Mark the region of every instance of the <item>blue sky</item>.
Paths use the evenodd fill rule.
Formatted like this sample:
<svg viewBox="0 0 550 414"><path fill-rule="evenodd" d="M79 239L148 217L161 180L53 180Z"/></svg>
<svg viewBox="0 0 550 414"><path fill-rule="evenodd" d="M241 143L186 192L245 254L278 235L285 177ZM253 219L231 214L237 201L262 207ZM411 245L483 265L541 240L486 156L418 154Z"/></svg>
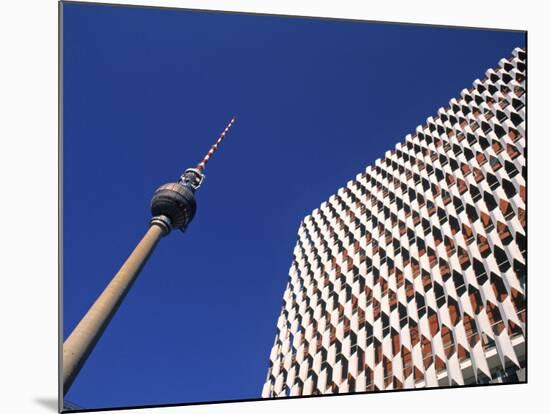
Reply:
<svg viewBox="0 0 550 414"><path fill-rule="evenodd" d="M146 231L150 217L149 204L153 191L164 182L176 180L184 169L197 164L234 113L239 118L206 169L206 181L197 193L198 213L186 233L174 232L162 240L65 398L90 408L258 398L267 372L268 360L300 220L442 106L518 46L525 47L524 33L315 19L76 4L64 4L63 124L64 334L66 338Z"/></svg>

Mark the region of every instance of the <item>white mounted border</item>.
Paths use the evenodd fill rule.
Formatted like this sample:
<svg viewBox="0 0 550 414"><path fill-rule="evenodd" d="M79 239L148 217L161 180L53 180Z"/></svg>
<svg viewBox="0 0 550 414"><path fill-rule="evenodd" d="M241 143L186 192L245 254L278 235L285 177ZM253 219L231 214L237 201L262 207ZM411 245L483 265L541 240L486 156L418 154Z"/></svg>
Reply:
<svg viewBox="0 0 550 414"><path fill-rule="evenodd" d="M0 138L0 172L3 199L0 210L4 225L0 233L2 297L0 308L4 335L0 355L2 366L1 385L4 392L1 404L4 412L53 413L57 392L57 167L57 0L12 1L1 2L0 19L0 38L2 42L2 64L0 68ZM547 352L549 337L546 321L549 285L547 255L549 227L547 217L548 195L548 156L550 152L547 123L549 90L548 83L548 40L550 36L546 3L493 0L478 1L466 0L459 3L402 0L389 2L280 0L158 1L130 1L136 4L377 20L428 23L528 30L529 68L528 102L529 182L528 268L529 278L529 385L484 387L455 390L426 391L327 398L300 399L123 411L127 413L223 413L356 412L367 410L385 412L391 407L391 412L460 413L473 407L479 412L518 413L547 404L545 385L549 367ZM21 205L15 217L7 198L24 200L27 195L26 183L38 183L34 190L41 203L39 210L34 204ZM35 216L34 223L25 223L17 218Z"/></svg>

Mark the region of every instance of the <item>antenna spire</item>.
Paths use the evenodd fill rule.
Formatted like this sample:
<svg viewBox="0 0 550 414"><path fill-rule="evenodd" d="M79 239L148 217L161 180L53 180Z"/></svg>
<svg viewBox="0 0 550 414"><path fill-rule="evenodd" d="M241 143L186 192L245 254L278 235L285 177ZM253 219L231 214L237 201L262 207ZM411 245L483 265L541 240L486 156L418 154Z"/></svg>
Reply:
<svg viewBox="0 0 550 414"><path fill-rule="evenodd" d="M197 166L197 170L198 170L202 173L206 164L209 160L210 158L217 149L219 145L222 141L229 130L232 126L236 119L236 115L235 117L234 115L226 127L222 132L215 143L212 146L200 163Z"/></svg>
<svg viewBox="0 0 550 414"><path fill-rule="evenodd" d="M202 160L197 166L196 168L189 168L184 172L180 178L180 182L191 187L193 191L199 188L202 183L204 179L203 171L206 164L217 149L223 139L236 120L236 116L233 116L229 123L209 150Z"/></svg>

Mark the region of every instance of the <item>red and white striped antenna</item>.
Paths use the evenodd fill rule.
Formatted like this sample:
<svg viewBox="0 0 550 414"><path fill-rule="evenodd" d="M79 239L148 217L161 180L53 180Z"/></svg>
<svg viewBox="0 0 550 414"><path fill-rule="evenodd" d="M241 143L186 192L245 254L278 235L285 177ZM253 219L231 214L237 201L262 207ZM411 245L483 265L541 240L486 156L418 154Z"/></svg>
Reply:
<svg viewBox="0 0 550 414"><path fill-rule="evenodd" d="M222 132L215 143L212 146L200 163L197 166L197 168L201 173L204 169L206 164L214 153L218 148L218 147L225 137L228 131L229 131L236 119L236 115L235 117L234 115L226 127Z"/></svg>
<svg viewBox="0 0 550 414"><path fill-rule="evenodd" d="M195 190L200 187L204 179L203 171L206 164L217 149L229 130L232 126L236 119L234 115L226 127L222 132L216 141L211 147L200 163L198 164L196 168L188 168L180 178L180 181L189 185Z"/></svg>

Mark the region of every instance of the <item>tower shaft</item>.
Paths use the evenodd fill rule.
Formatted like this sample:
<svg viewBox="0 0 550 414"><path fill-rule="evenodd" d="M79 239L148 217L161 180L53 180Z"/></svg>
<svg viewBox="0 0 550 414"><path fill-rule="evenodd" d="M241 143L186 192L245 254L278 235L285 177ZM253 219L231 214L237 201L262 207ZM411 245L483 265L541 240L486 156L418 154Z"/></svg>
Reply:
<svg viewBox="0 0 550 414"><path fill-rule="evenodd" d="M170 227L162 220L157 218L152 221L147 232L111 281L72 332L63 345L63 394L65 395L97 342L101 336L137 277L141 269L144 265L160 239L170 231Z"/></svg>

